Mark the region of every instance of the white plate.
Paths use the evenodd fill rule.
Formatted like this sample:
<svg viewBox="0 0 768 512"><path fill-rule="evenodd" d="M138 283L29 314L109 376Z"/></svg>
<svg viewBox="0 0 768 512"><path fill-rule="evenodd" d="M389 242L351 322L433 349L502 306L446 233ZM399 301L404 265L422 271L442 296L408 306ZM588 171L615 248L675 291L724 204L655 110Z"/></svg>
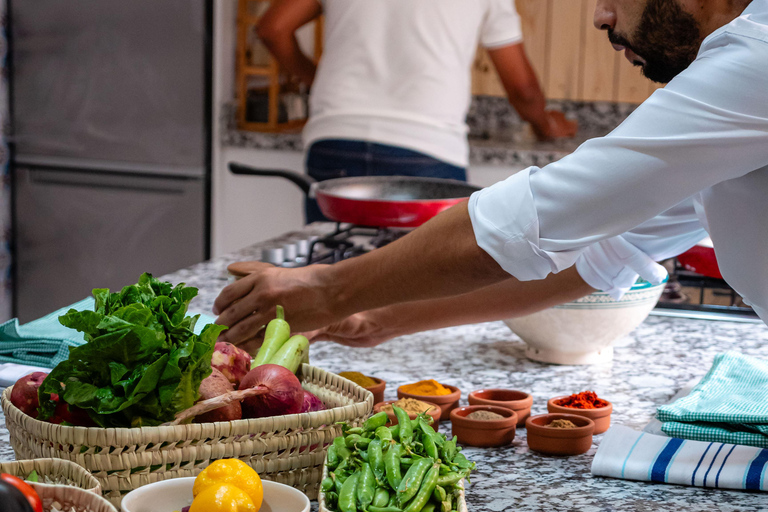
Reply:
<svg viewBox="0 0 768 512"><path fill-rule="evenodd" d="M195 477L186 477L161 481L141 487L127 494L122 501L121 506L122 512L174 512L179 511L184 507L191 505L193 499L192 492ZM310 512L310 501L303 493L287 485L263 480L264 496L263 503L259 512Z"/></svg>

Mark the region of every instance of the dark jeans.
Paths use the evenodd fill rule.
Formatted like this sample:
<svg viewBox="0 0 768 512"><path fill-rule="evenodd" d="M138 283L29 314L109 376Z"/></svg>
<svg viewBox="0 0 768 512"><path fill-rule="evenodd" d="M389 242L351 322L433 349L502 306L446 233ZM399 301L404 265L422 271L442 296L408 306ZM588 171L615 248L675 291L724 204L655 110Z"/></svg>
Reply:
<svg viewBox="0 0 768 512"><path fill-rule="evenodd" d="M453 165L412 150L365 141L328 139L313 143L308 152L306 166L308 175L319 181L344 177L373 176L409 176L442 178L466 181L466 169ZM306 199L305 210L307 223L328 220L323 216L314 200Z"/></svg>

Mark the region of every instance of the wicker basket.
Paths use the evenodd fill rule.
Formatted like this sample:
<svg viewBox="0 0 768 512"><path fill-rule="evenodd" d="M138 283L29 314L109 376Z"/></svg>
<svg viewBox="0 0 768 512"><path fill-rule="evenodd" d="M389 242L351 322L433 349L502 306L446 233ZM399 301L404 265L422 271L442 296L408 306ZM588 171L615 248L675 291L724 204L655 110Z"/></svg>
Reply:
<svg viewBox="0 0 768 512"><path fill-rule="evenodd" d="M46 484L32 483L32 484L42 501L44 512L50 512L55 504L57 510L64 512L71 512L72 507L78 512L117 512L117 509L107 500L98 494L76 487L65 485L50 485Z"/></svg>
<svg viewBox="0 0 768 512"><path fill-rule="evenodd" d="M66 459L81 465L93 474L101 485L105 497L118 507L124 494L143 485L170 478L195 476L212 461L224 458L239 458L254 468L262 478L293 486L314 499L317 494L328 444L341 432L340 421L358 424L370 414L373 404L373 394L348 380L326 371L309 365L303 365L300 378L305 389L317 395L329 409L310 413L226 422L138 428L94 428L63 426L40 421L25 414L10 403L11 387L1 397L12 447L18 459L49 457Z"/></svg>
<svg viewBox="0 0 768 512"><path fill-rule="evenodd" d="M101 495L101 487L97 479L81 466L67 460L47 458L48 459L24 460L0 463L0 472L10 474L25 480L34 470L38 474L41 484L51 484L77 487Z"/></svg>

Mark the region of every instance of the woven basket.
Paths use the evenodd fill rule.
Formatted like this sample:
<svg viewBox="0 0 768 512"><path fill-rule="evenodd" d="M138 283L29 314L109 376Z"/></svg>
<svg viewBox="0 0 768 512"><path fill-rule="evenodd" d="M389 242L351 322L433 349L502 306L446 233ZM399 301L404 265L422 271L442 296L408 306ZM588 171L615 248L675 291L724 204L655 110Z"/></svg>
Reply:
<svg viewBox="0 0 768 512"><path fill-rule="evenodd" d="M31 483L42 500L44 512L50 512L55 504L57 510L63 512L71 512L72 508L79 512L117 512L117 510L108 500L93 492L76 487L65 485L52 485L35 483Z"/></svg>
<svg viewBox="0 0 768 512"><path fill-rule="evenodd" d="M239 458L255 469L262 478L293 486L314 500L317 494L328 444L341 433L340 420L358 425L370 414L373 404L373 394L352 382L322 369L304 364L300 377L304 389L316 394L329 409L315 412L265 418L203 424L134 428L94 428L63 426L40 421L23 413L10 402L11 387L2 394L2 405L12 446L18 459L49 457L66 459L81 465L93 474L101 485L105 497L118 507L124 494L143 485L170 478L195 476L212 461L224 458Z"/></svg>
<svg viewBox="0 0 768 512"><path fill-rule="evenodd" d="M101 487L97 479L81 466L67 460L47 458L48 459L24 460L0 463L0 473L7 473L25 480L34 470L38 474L41 484L47 484L71 486L77 487L101 495Z"/></svg>

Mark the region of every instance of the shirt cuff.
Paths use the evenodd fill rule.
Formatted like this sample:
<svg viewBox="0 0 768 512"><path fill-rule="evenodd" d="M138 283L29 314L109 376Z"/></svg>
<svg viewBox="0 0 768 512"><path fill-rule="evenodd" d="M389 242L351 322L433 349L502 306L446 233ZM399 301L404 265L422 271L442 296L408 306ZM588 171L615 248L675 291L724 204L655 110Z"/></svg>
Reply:
<svg viewBox="0 0 768 512"><path fill-rule="evenodd" d="M653 284L661 284L668 276L665 268L657 263L649 256L620 236L616 236L588 246L580 255L576 262L576 269L583 280L593 288L604 291L617 300L636 283L638 275Z"/></svg>

